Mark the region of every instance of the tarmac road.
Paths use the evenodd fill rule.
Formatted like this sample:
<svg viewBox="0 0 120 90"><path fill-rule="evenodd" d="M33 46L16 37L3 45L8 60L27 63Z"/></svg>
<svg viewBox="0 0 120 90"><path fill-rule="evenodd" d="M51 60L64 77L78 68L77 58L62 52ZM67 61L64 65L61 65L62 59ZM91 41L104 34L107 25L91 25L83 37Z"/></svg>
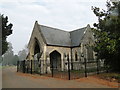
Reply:
<svg viewBox="0 0 120 90"><path fill-rule="evenodd" d="M105 85L101 85L96 83L96 84L91 83L87 82L78 82L75 80L62 80L54 78L41 76L37 75L36 74L34 78L34 75L27 74L17 73L16 71L16 67L6 67L8 68L4 68L2 74L2 88L111 88Z"/></svg>

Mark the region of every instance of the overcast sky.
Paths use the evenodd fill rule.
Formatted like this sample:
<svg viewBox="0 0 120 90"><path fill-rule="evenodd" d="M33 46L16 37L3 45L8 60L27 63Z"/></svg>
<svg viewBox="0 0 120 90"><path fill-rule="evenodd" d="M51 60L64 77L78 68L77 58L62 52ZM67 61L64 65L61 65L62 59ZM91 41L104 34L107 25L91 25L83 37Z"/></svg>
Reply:
<svg viewBox="0 0 120 90"><path fill-rule="evenodd" d="M39 24L40 24L57 28L64 30L69 31L84 27L85 25L86 27L88 23L89 25L90 23L91 27L94 22L97 22L97 18L96 17L93 13L91 9L91 6L95 6L99 7L103 9L106 9L105 3L106 5L106 0L0 0L0 13L6 15L4 16L8 16L9 20L13 25L13 34L9 36L8 41L12 43L15 54L19 53L17 52L23 49L24 47L29 41L35 21L37 20Z"/></svg>

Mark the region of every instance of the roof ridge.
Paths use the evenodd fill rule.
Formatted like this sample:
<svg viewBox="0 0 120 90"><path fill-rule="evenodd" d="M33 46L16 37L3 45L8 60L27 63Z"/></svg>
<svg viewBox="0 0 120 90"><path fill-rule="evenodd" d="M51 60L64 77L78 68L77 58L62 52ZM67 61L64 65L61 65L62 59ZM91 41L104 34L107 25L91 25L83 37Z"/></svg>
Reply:
<svg viewBox="0 0 120 90"><path fill-rule="evenodd" d="M62 29L56 28L49 26L39 24L37 25L42 26L56 30L67 32L69 33L80 30L81 29L87 28L87 26L73 30L71 31L67 31Z"/></svg>
<svg viewBox="0 0 120 90"><path fill-rule="evenodd" d="M43 26L49 28L56 30L67 32L69 33L70 32L62 29L61 29L48 26L43 25L39 25L39 26Z"/></svg>
<svg viewBox="0 0 120 90"><path fill-rule="evenodd" d="M83 27L75 30L69 31L70 33L76 31L86 28L88 27L86 26L87 27Z"/></svg>

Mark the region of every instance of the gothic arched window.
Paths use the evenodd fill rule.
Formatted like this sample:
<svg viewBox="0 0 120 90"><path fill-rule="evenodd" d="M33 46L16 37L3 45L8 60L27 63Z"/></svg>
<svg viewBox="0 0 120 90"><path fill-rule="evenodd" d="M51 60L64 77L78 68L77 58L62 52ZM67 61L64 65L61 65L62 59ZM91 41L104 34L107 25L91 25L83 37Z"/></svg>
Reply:
<svg viewBox="0 0 120 90"><path fill-rule="evenodd" d="M78 61L77 51L76 53L75 51L75 61Z"/></svg>
<svg viewBox="0 0 120 90"><path fill-rule="evenodd" d="M87 52L88 61L89 60L94 60L92 47L88 47Z"/></svg>

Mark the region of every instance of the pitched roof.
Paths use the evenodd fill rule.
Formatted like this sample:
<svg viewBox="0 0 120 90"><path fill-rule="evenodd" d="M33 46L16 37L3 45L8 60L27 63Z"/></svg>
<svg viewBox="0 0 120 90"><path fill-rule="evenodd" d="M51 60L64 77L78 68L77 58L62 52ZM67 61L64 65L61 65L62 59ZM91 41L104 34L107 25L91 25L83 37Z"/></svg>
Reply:
<svg viewBox="0 0 120 90"><path fill-rule="evenodd" d="M54 28L42 25L39 25L41 33L42 33L46 41L47 45L63 46L71 47L75 46L79 46L81 42L81 40L83 36L86 29L86 27L72 31L70 32Z"/></svg>
<svg viewBox="0 0 120 90"><path fill-rule="evenodd" d="M82 38L84 35L85 31L87 27L83 27L85 28L81 28L70 32L71 44L71 46L79 46L81 42Z"/></svg>
<svg viewBox="0 0 120 90"><path fill-rule="evenodd" d="M68 32L58 29L49 27L41 25L39 25L42 33L45 39L47 44L50 45L64 46L71 46L70 32L69 34Z"/></svg>

